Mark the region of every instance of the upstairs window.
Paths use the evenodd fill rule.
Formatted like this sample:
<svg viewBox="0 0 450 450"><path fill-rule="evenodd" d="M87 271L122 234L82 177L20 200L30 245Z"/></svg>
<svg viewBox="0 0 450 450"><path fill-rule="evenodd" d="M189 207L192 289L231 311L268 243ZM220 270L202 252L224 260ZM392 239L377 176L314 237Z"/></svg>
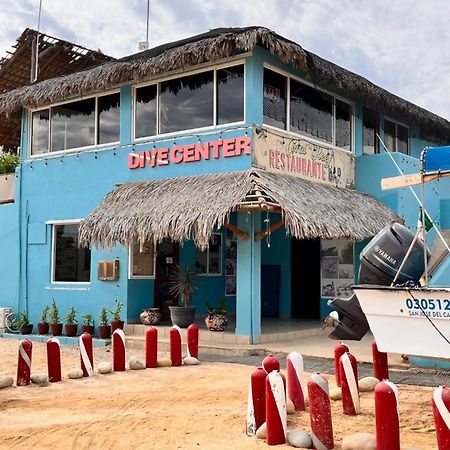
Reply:
<svg viewBox="0 0 450 450"><path fill-rule="evenodd" d="M195 129L228 123L240 122L244 121L244 64L211 70L200 73L172 79L151 85L135 88L135 116L134 137L138 138L186 130Z"/></svg>
<svg viewBox="0 0 450 450"><path fill-rule="evenodd" d="M409 131L408 127L393 121L386 119L384 121L384 141L386 146L389 151L394 152L398 152L406 154L409 154Z"/></svg>
<svg viewBox="0 0 450 450"><path fill-rule="evenodd" d="M290 130L297 133L304 134L323 141L333 143L332 126L333 128L333 100L331 96L302 83L291 79L290 117Z"/></svg>
<svg viewBox="0 0 450 450"><path fill-rule="evenodd" d="M222 234L218 233L213 233L210 239L209 243L209 247L204 251L197 249L196 252L196 262L195 264L196 272L201 275L222 275Z"/></svg>
<svg viewBox="0 0 450 450"><path fill-rule="evenodd" d="M379 117L378 113L372 110L365 108L363 110L363 119L362 154L374 154L379 153L379 140L377 136L379 133Z"/></svg>
<svg viewBox="0 0 450 450"><path fill-rule="evenodd" d="M120 93L115 93L108 95L85 99L54 106L43 110L32 112L31 119L31 155L34 156L52 152L62 151L119 141L120 131Z"/></svg>
<svg viewBox="0 0 450 450"><path fill-rule="evenodd" d="M271 70L264 68L264 82L263 105L263 119L264 123L282 129L286 129L286 77Z"/></svg>
<svg viewBox="0 0 450 450"><path fill-rule="evenodd" d="M160 94L160 134L178 131L199 128L213 125L213 83L214 75L212 71L202 73L166 81L161 83Z"/></svg>
<svg viewBox="0 0 450 450"><path fill-rule="evenodd" d="M339 147L348 151L352 151L353 139L353 108L351 104L337 98L330 94L302 82L264 67L263 119L265 124L296 133ZM287 112L289 112L289 123L287 123Z"/></svg>
<svg viewBox="0 0 450 450"><path fill-rule="evenodd" d="M52 282L90 282L90 275L91 251L87 248L78 247L78 233L79 223L68 223L66 224L57 224L53 225L53 246L52 265L53 269Z"/></svg>

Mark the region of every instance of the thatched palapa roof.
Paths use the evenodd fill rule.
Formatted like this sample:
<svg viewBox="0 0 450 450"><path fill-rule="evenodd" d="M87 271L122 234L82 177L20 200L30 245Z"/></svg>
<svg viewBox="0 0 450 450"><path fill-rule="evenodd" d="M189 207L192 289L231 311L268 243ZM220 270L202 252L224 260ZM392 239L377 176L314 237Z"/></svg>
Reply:
<svg viewBox="0 0 450 450"><path fill-rule="evenodd" d="M420 125L423 137L434 137L445 141L450 139L450 122L397 96L374 84L365 78L328 61L304 49L299 45L263 27L254 26L243 28L220 28L186 39L167 44L83 71L45 81L18 89L0 96L0 114L9 114L23 107L29 108L47 105L73 97L97 92L116 86L121 83L144 81L156 76L191 67L199 64L221 60L245 52L251 51L258 46L263 47L283 62L302 72L307 79L345 97L361 99L366 106L397 114L412 122Z"/></svg>
<svg viewBox="0 0 450 450"><path fill-rule="evenodd" d="M385 206L370 196L350 190L316 183L286 175L273 174L257 169L243 171L126 183L111 191L100 204L80 225L79 236L81 245L91 245L109 248L118 243L128 246L133 242L158 241L167 238L180 242L192 238L201 249L207 247L212 231L223 224L231 212L240 210L248 194L255 191L270 199L272 204L279 204L287 235L299 238L348 238L358 240L373 236L386 225L401 219Z"/></svg>

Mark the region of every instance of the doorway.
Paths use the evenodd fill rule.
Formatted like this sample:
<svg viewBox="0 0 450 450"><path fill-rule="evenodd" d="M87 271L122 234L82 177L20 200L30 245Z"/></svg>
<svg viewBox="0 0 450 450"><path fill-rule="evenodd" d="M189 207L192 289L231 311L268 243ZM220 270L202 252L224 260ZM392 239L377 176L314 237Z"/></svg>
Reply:
<svg viewBox="0 0 450 450"><path fill-rule="evenodd" d="M166 321L170 320L170 315L169 306L174 306L178 305L178 298L174 295L170 293L170 276L173 270L179 263L179 244L174 242L169 239L164 239L157 247L154 290L154 303L155 307L159 307L161 312L161 320Z"/></svg>
<svg viewBox="0 0 450 450"><path fill-rule="evenodd" d="M300 240L291 238L291 317L305 319L320 319L321 280L320 251L321 253L320 239L306 239Z"/></svg>

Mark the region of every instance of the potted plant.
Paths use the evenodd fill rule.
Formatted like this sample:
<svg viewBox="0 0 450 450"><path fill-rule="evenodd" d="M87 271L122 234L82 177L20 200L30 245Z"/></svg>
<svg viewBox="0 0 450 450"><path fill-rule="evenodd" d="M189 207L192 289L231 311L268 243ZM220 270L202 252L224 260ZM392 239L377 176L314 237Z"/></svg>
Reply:
<svg viewBox="0 0 450 450"><path fill-rule="evenodd" d="M49 306L45 305L41 313L40 317L40 321L37 325L38 329L38 333L41 335L48 334L49 330L48 316L49 310Z"/></svg>
<svg viewBox="0 0 450 450"><path fill-rule="evenodd" d="M170 293L180 298L183 303L183 306L169 306L171 319L172 323L184 329L194 322L196 306L191 306L191 301L194 294L197 289L197 275L192 268L188 266L182 267L176 265L170 276L169 287Z"/></svg>
<svg viewBox="0 0 450 450"><path fill-rule="evenodd" d="M61 336L63 327L63 323L60 323L59 311L56 304L54 299L52 299L52 304L50 310L50 319L49 321L52 335L55 336Z"/></svg>
<svg viewBox="0 0 450 450"><path fill-rule="evenodd" d="M31 334L34 325L29 323L28 315L25 311L20 314L19 327L21 335L22 334Z"/></svg>
<svg viewBox="0 0 450 450"><path fill-rule="evenodd" d="M117 300L116 301L114 310L110 311L108 311L112 314L111 327L111 332L113 332L117 329L123 329L124 323L125 322L121 320L120 314L123 306L124 305Z"/></svg>
<svg viewBox="0 0 450 450"><path fill-rule="evenodd" d="M76 336L78 329L78 323L76 319L76 314L77 312L74 307L69 307L67 314L65 318L65 324L66 336L72 337Z"/></svg>
<svg viewBox="0 0 450 450"><path fill-rule="evenodd" d="M91 314L85 314L81 316L83 320L82 331L82 333L86 332L92 335L93 335L94 331L93 319L93 315Z"/></svg>
<svg viewBox="0 0 450 450"><path fill-rule="evenodd" d="M225 331L228 324L227 314L226 307L226 302L224 297L222 297L219 302L219 307L217 308L212 306L206 302L205 304L208 310L208 313L205 319L205 323L207 327L210 331Z"/></svg>
<svg viewBox="0 0 450 450"><path fill-rule="evenodd" d="M103 339L107 339L110 338L111 334L111 327L109 323L108 316L108 311L106 307L102 305L101 310L101 312L99 316L99 319L100 323L98 329L99 334L99 338Z"/></svg>

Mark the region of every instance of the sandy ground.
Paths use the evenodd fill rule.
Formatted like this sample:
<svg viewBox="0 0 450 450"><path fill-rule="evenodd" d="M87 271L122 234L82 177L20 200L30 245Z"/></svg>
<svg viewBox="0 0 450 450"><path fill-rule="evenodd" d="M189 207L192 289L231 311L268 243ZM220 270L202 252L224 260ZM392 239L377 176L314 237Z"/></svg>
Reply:
<svg viewBox="0 0 450 450"><path fill-rule="evenodd" d="M268 448L264 442L244 435L248 382L251 367L237 364L217 363L204 363L198 366L131 371L74 380L66 379L65 374L69 368L79 366L78 348L63 347L62 351L63 381L44 387L14 387L0 390L0 449L19 448L88 449L136 448L141 449L257 449ZM400 385L401 446L425 449L437 449L431 405L432 388ZM343 416L340 401L332 402L333 420L336 448L340 448L342 438L355 432L374 432L373 393L364 393L361 400L362 414L356 417ZM0 375L15 375L18 341L0 339ZM32 372L46 372L46 354L44 344L33 343ZM308 412L288 416L288 429L299 427L310 430ZM103 349L94 349L95 363L111 360L111 353ZM128 353L141 356L138 351Z"/></svg>

